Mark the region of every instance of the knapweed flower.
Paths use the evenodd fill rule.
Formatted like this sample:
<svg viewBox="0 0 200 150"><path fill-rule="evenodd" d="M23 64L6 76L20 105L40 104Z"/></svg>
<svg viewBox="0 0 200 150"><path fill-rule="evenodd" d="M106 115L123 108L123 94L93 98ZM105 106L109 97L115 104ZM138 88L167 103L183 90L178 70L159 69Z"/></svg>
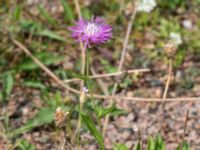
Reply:
<svg viewBox="0 0 200 150"><path fill-rule="evenodd" d="M84 19L81 19L76 22L75 21L75 26L69 28L72 32L72 37L77 40L75 41L80 41L84 43L85 47L88 47L94 44L101 44L107 42L110 38L111 40L112 34L112 28L111 26L106 24L104 19L100 17L91 17L93 18L89 21Z"/></svg>
<svg viewBox="0 0 200 150"><path fill-rule="evenodd" d="M171 32L169 35L170 40L177 46L178 45L182 44L183 40L182 42L182 38L180 34L175 32Z"/></svg>
<svg viewBox="0 0 200 150"><path fill-rule="evenodd" d="M152 11L156 5L156 1L154 0L139 0L137 7L137 10L141 12L147 12L148 13Z"/></svg>

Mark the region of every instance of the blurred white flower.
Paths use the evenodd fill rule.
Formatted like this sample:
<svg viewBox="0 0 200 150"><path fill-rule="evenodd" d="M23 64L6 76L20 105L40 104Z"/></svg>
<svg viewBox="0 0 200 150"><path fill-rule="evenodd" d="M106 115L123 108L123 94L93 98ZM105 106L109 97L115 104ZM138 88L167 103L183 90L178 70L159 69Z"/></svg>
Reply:
<svg viewBox="0 0 200 150"><path fill-rule="evenodd" d="M169 37L174 44L178 45L182 44L183 40L182 42L182 38L180 34L179 33L171 32L169 35Z"/></svg>
<svg viewBox="0 0 200 150"><path fill-rule="evenodd" d="M192 28L192 24L191 20L183 20L182 23L185 28L190 29Z"/></svg>
<svg viewBox="0 0 200 150"><path fill-rule="evenodd" d="M149 12L148 13L152 11L156 5L156 1L154 0L139 0L137 8L137 10L143 12L141 11L145 12Z"/></svg>

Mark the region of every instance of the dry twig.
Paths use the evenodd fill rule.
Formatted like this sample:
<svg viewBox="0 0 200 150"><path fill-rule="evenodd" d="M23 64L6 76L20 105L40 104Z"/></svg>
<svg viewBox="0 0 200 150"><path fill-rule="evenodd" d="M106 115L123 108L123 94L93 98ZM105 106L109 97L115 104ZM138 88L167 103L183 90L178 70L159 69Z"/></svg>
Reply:
<svg viewBox="0 0 200 150"><path fill-rule="evenodd" d="M89 76L90 79L94 79L107 77L118 76L122 75L124 72L123 71L119 71L119 72L110 73L102 74L96 74L92 76ZM147 68L148 69L135 69L127 70L126 73L129 74L135 73L135 74L148 72L151 70ZM62 82L68 83L82 80L78 78L74 78L72 79L65 80Z"/></svg>
<svg viewBox="0 0 200 150"><path fill-rule="evenodd" d="M168 91L170 83L172 71L172 64L173 66L172 62L172 58L170 58L169 61L169 70L168 68L169 71L168 72L167 81L165 85L165 88L163 96L163 100L166 99L166 98Z"/></svg>

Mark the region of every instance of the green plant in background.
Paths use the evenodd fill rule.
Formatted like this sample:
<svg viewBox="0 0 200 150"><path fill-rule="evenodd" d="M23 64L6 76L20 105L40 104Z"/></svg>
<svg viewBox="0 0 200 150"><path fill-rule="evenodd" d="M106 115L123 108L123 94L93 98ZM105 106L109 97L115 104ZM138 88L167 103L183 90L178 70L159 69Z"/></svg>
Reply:
<svg viewBox="0 0 200 150"><path fill-rule="evenodd" d="M7 101L12 91L14 84L14 82L13 75L10 73L6 74L3 76L3 88L1 92L0 93L0 102L3 102Z"/></svg>
<svg viewBox="0 0 200 150"><path fill-rule="evenodd" d="M164 141L160 135L157 135L155 138L149 137L147 141L147 144L145 149L148 150L166 150L166 145ZM185 141L184 144L180 144L176 149L177 150L190 150L189 146ZM135 150L142 150L142 146L141 143L137 143L136 148L135 146Z"/></svg>
<svg viewBox="0 0 200 150"><path fill-rule="evenodd" d="M64 0L60 0L63 6L64 10L64 17L65 21L69 21L68 22L72 23L72 22L75 18L72 10L67 1Z"/></svg>
<svg viewBox="0 0 200 150"><path fill-rule="evenodd" d="M35 146L27 141L28 140L22 139L20 140L18 140L15 145L14 148L20 150L35 150Z"/></svg>

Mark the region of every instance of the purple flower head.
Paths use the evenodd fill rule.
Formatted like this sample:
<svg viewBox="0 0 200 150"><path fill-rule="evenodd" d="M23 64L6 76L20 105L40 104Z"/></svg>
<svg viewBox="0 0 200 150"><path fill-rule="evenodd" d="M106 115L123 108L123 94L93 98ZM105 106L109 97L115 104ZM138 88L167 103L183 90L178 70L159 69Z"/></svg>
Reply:
<svg viewBox="0 0 200 150"><path fill-rule="evenodd" d="M112 35L112 27L106 24L103 18L97 17L96 18L92 17L91 21L85 20L86 19L81 19L74 23L77 25L71 27L68 29L72 31L72 37L77 40L75 41L80 41L84 43L86 48L87 47L90 46L94 44L99 44L104 43L110 39L111 39Z"/></svg>

